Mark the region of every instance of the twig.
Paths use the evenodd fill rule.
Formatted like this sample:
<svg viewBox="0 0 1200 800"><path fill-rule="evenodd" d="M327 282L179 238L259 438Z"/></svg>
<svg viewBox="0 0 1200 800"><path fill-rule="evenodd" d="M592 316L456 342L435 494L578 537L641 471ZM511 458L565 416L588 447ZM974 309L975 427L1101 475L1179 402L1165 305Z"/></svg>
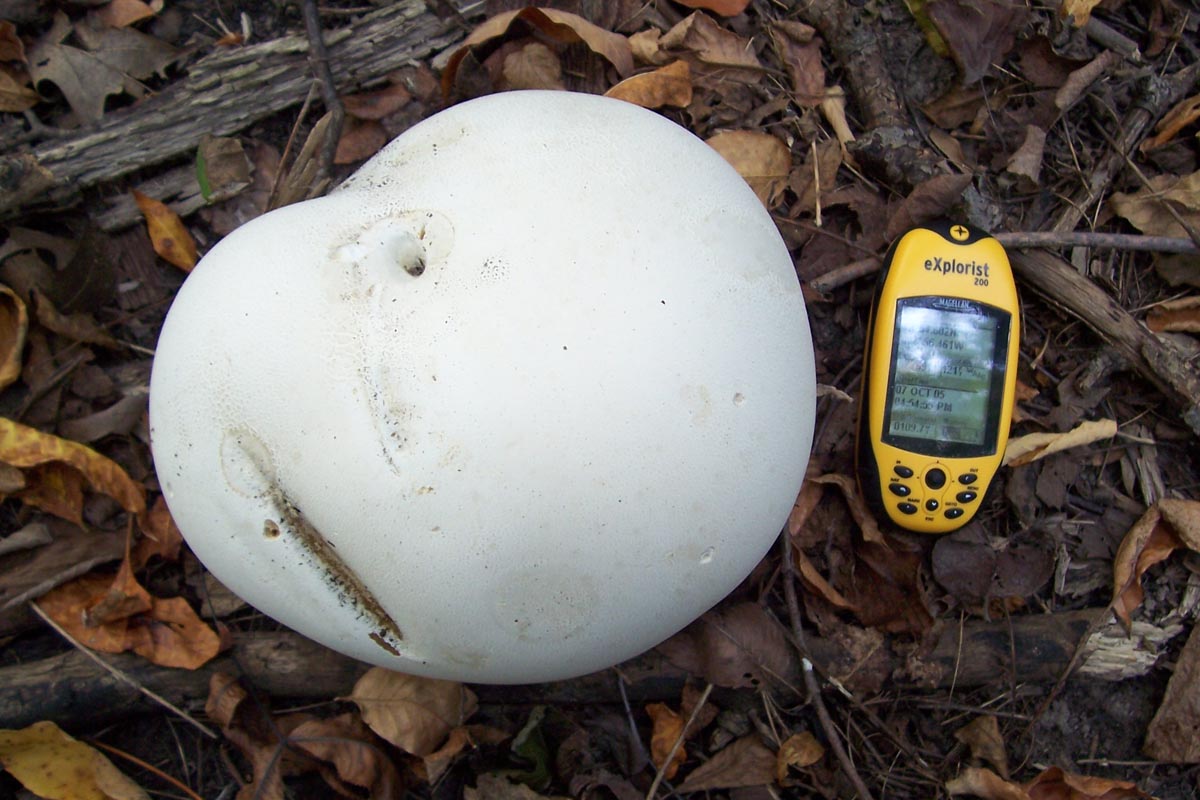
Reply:
<svg viewBox="0 0 1200 800"><path fill-rule="evenodd" d="M135 682L123 672L109 664L77 640L41 609L37 602L30 602L30 607L40 618L73 646L116 678L129 685L192 725L205 735L214 740L220 737L213 731L164 698Z"/></svg>
<svg viewBox="0 0 1200 800"><path fill-rule="evenodd" d="M201 796L177 779L139 758L120 749L96 740L91 740L91 744L107 752L125 759L143 769L151 773L180 790L193 800L204 800Z"/></svg>
<svg viewBox="0 0 1200 800"><path fill-rule="evenodd" d="M840 736L825 705L814 672L814 666L808 656L795 587L795 570L792 559L792 547L789 534L785 531L781 536L784 577L784 591L794 642L802 661L802 671L805 684L826 737L836 757L859 796L860 800L873 800L873 796L862 779L842 744Z"/></svg>
<svg viewBox="0 0 1200 800"><path fill-rule="evenodd" d="M646 795L646 800L654 800L660 786L664 779L666 770L673 761L680 748L689 729L699 715L700 710L704 707L713 688L713 683L708 683L702 693L691 713L679 733L672 747L662 764L658 766L655 777Z"/></svg>
<svg viewBox="0 0 1200 800"><path fill-rule="evenodd" d="M1084 247L1130 251L1199 254L1200 246L1188 238L1084 231L1017 231L995 233L993 237L1004 246L1012 249ZM821 293L827 293L854 280L871 275L879 269L882 263L880 258L873 256L852 262L829 271L809 282L810 287Z"/></svg>
<svg viewBox="0 0 1200 800"><path fill-rule="evenodd" d="M328 52L324 40L316 0L303 0L302 7L305 26L310 48L309 59L312 69L320 84L322 99L327 112L331 115L326 137L322 144L318 162L318 171L313 186L324 186L331 174L338 142L341 136L345 115L344 107L338 95L329 62Z"/></svg>

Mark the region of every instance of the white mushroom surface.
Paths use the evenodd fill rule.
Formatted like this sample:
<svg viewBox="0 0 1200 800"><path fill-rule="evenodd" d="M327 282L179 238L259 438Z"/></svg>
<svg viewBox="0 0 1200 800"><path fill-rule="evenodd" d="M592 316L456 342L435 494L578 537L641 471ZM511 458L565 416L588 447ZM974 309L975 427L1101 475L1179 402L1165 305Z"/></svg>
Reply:
<svg viewBox="0 0 1200 800"><path fill-rule="evenodd" d="M210 251L180 289L159 340L151 387L152 449L165 498L190 547L218 578L259 610L337 651L399 671L475 682L520 683L566 678L607 667L662 642L734 590L777 539L803 479L813 434L815 383L810 327L792 261L770 217L743 179L712 149L673 122L631 104L589 95L531 91L494 95L449 108L403 133L331 195L270 212L232 233Z"/></svg>

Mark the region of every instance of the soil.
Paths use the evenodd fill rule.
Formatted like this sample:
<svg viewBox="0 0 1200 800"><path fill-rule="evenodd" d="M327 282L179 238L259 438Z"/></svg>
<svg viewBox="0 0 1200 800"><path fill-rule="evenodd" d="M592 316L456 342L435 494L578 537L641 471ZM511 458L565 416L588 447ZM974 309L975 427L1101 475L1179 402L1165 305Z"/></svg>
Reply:
<svg viewBox="0 0 1200 800"><path fill-rule="evenodd" d="M510 775L502 796L645 797L658 772L646 754L662 736L646 707L660 702L686 717L699 689L714 686L697 715L679 776L654 787L659 796L731 798L812 797L947 798L947 784L970 767L1000 767L955 735L973 719L995 718L1012 779L1036 798L1068 796L1027 786L1051 768L1130 783L1072 797L1196 797L1200 782L1196 766L1154 759L1142 747L1191 630L1200 558L1185 545L1142 576L1146 596L1133 612L1144 667L1122 678L1081 670L1083 641L1111 623L1115 563L1130 528L1162 499L1197 500L1200 470L1186 391L1195 377L1195 321L1159 334L1181 353L1182 372L1130 350L1072 297L1050 293L1027 268L1017 270L1023 319L1014 437L1114 419L1120 431L1002 473L975 522L942 540L884 527L882 544L869 540L855 493L809 484L819 502L794 515L785 537L821 583L772 552L728 601L654 657L602 675L543 687L480 687L475 737L431 783L421 760L372 738L403 777L403 797L483 797L484 776ZM735 128L769 134L789 147L791 165L763 190L805 287L821 391L810 475L854 475L854 427L864 338L879 257L906 226L946 215L1012 236L1049 231L1123 234L1114 247L1062 240L1047 251L1079 281L1098 288L1143 329L1165 300L1195 296L1197 256L1135 250L1135 237L1167 235L1110 203L1113 193L1138 194L1144 181L1193 175L1199 156L1194 119L1157 149L1138 149L1174 103L1146 91L1147 81L1173 78L1197 59L1196 13L1174 0L1104 2L1083 29L1049 8L939 0L926 5L947 53L940 54L907 5L896 0L791 4L759 0L715 25L759 58L758 69L716 64L699 45L688 51L693 98L660 112L704 138ZM101 229L95 221L111 199L195 161L194 147L57 194L39 193L1 210L0 274L34 309L33 290L117 338L115 348L34 312L20 378L0 395L5 417L62 437L147 383L156 334L184 274L155 255L140 218ZM119 768L156 795L185 796L162 772L204 798L254 797L245 731L213 720L205 692L190 684L172 697L218 734L212 739L180 717L131 693L126 704L53 720L76 736L136 757L111 756ZM618 81L613 63L551 25L529 21L480 46L440 84L446 53L432 53L340 94L401 86L411 98L386 114L349 116L341 144L351 155L456 101L513 86L512 60L534 40L554 51L562 88L601 93ZM319 92L226 134L242 144L257 178L200 211L171 196L202 253L242 222L264 211L284 159L294 180L314 153L297 155L323 111ZM245 15L255 43L303 32L301 9L292 3L256 3L237 9L190 0L168 0L164 10L133 27L184 51L168 69L140 80L150 94L169 92ZM234 598L222 612L204 590L197 561L186 556L146 560L137 576L155 597L183 597L230 641L279 628ZM36 152L87 127L62 92L44 80L29 112L0 114L1 158ZM698 767L719 762L749 737L772 753L803 732L823 747L814 763L695 791L681 790ZM73 648L20 603L0 609L0 675L68 653ZM623 35L673 28L704 2L548 2ZM88 440L158 498L144 417L136 415ZM346 685L321 695L259 694L247 701L279 715L300 709L322 719L357 712ZM85 242L93 260L70 258L16 274L21 229L37 229L67 244ZM111 498L90 490L74 510L96 535L123 536L131 517ZM457 38L519 3L427 3ZM49 5L11 0L0 4L28 49L53 25ZM798 84L811 76L846 93L844 120L858 141L838 143L836 114L805 100ZM4 536L44 519L50 509L13 490L0 508ZM730 657L739 675L722 675L706 660L721 624L748 643ZM286 778L287 797L330 797L330 782L313 771ZM85 572L84 553L41 570L42 593ZM326 31L349 26L372 9L344 3L321 9ZM297 189L319 194L348 175L362 159L347 159ZM0 600L19 592L16 575L29 562L0 555ZM135 118L143 101L118 90L104 108L106 119ZM1091 197L1086 188L1126 134L1128 154ZM1087 611L1082 627L1035 628L1030 620ZM79 25L96 3L62 3L64 18ZM805 685L800 656L815 662L818 697ZM0 210L20 180L0 172ZM726 770L742 776L765 774L747 758ZM111 655L141 679L156 667ZM21 783L0 774L0 796L19 796ZM89 696L88 684L64 679L58 691ZM1195 78L1175 87L1178 101L1196 95ZM1198 203L1173 206L1194 223ZM762 667L778 656L783 678ZM1089 81L1082 72L1108 57ZM1184 224L1171 239L1197 235ZM953 643L974 642L965 658Z"/></svg>

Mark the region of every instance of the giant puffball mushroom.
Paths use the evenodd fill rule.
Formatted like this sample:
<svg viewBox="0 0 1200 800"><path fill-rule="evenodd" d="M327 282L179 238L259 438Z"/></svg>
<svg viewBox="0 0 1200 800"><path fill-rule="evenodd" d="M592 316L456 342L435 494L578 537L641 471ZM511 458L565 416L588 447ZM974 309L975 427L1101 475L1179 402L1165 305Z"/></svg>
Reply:
<svg viewBox="0 0 1200 800"><path fill-rule="evenodd" d="M450 108L406 131L329 196L275 210L241 227L216 245L185 281L165 322L154 363L150 407L153 451L163 494L190 547L215 576L255 607L309 637L355 658L408 673L476 682L536 682L586 674L634 656L673 634L735 589L778 537L804 476L814 425L815 376L805 305L788 251L767 212L746 183L717 153L678 125L632 104L590 95L529 91L488 96Z"/></svg>

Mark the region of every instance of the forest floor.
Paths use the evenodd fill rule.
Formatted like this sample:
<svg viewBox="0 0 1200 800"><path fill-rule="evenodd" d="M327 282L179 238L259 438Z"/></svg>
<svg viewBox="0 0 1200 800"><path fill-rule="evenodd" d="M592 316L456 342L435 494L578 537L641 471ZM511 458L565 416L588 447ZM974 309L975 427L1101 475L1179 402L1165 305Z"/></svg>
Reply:
<svg viewBox="0 0 1200 800"><path fill-rule="evenodd" d="M531 10L507 0L225 4L193 0L0 0L0 493L0 796L133 797L727 798L1184 799L1200 794L1200 637L1190 636L1200 597L1200 345L1200 174L1197 9L1181 0L1006 1L563 0ZM325 193L392 138L450 103L522 87L609 94L652 108L710 143L743 174L776 220L804 288L817 361L817 423L808 476L780 542L725 602L654 651L609 671L548 685L464 686L378 671L295 636L224 589L182 545L154 476L146 414L151 364L163 318L198 254L267 209ZM971 524L944 537L908 533L874 518L853 480L855 421L872 290L887 246L909 227L947 216L995 233L1012 258L1022 311L1011 453ZM305 12L324 29L335 93L323 84Z"/></svg>

